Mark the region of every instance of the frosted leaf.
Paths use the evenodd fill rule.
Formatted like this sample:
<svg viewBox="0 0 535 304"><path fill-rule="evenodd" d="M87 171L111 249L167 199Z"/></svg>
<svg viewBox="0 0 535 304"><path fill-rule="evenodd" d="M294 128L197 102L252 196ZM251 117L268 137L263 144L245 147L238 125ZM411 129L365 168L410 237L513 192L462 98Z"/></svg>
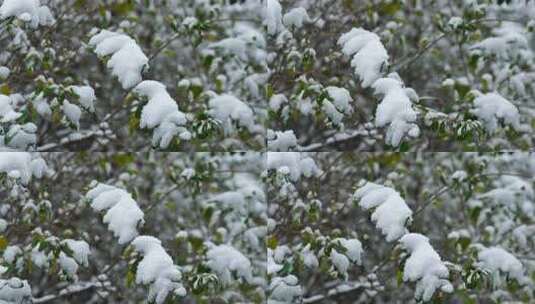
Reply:
<svg viewBox="0 0 535 304"><path fill-rule="evenodd" d="M405 235L408 231L405 225L411 221L412 212L398 192L391 188L369 182L368 181L365 185L356 190L353 196L354 200L359 201L359 206L366 210L374 209L371 216L372 220L385 236L387 241L394 241Z"/></svg>
<svg viewBox="0 0 535 304"><path fill-rule="evenodd" d="M137 266L136 275L136 284L150 285L148 299L149 303L153 301L157 304L163 304L170 293L182 296L186 296L186 291L181 282L182 275L178 267L174 264L172 259L161 245L161 241L155 237L142 235L137 237L131 242L136 251L142 254L143 258Z"/></svg>
<svg viewBox="0 0 535 304"><path fill-rule="evenodd" d="M226 133L229 134L233 132L233 122L253 132L254 128L254 114L249 106L234 96L227 94L222 94L210 99L209 104L209 109L208 114L221 122Z"/></svg>
<svg viewBox="0 0 535 304"><path fill-rule="evenodd" d="M99 184L88 192L86 196L91 202L91 207L97 211L102 211L107 210L103 218L104 223L108 223L108 229L113 232L115 236L119 238L118 243L124 244L130 241L138 235L137 226L144 224L144 214L130 194L124 190L116 187L99 183Z"/></svg>
<svg viewBox="0 0 535 304"><path fill-rule="evenodd" d="M416 281L415 298L425 301L429 301L437 289L449 293L453 292L453 287L449 280L449 271L438 254L429 243L429 239L421 234L415 233L409 233L402 237L399 241L402 247L408 251L410 255L406 261L403 271L403 281Z"/></svg>
<svg viewBox="0 0 535 304"><path fill-rule="evenodd" d="M179 135L181 139L188 140L191 135L188 130L184 127L187 122L186 115L178 109L178 105L171 97L167 91L165 85L159 82L151 80L146 80L137 85L133 90L138 94L145 96L149 99L148 103L143 107L141 115L140 128L155 128L153 134L152 145L162 148L167 148L174 137Z"/></svg>
<svg viewBox="0 0 535 304"><path fill-rule="evenodd" d="M342 52L347 56L353 56L351 64L357 77L362 81L361 84L364 88L368 87L381 77L388 64L388 55L386 50L380 40L379 36L372 32L359 28L353 28L352 30L344 34L339 38L338 43L342 48Z"/></svg>
<svg viewBox="0 0 535 304"><path fill-rule="evenodd" d="M491 93L484 94L475 98L474 103L475 109L471 110L474 115L485 124L486 129L491 133L495 132L498 127L498 122L502 120L504 124L507 124L518 130L520 127L520 117L518 109L510 102L497 93L493 92Z"/></svg>
<svg viewBox="0 0 535 304"><path fill-rule="evenodd" d="M252 275L252 270L251 263L248 258L243 255L243 254L233 247L229 245L219 245L209 249L206 255L208 259L207 266L217 274L223 284L226 285L230 284L232 279L232 273L236 273L238 277L242 278L247 282L251 282L253 278Z"/></svg>
<svg viewBox="0 0 535 304"><path fill-rule="evenodd" d="M148 64L148 59L136 42L131 38L125 34L103 30L98 34L94 35L89 41L89 45L95 48L95 53L100 57L112 55L106 66L111 69L114 76L118 77L122 85L123 89L129 89L142 81L141 73Z"/></svg>
<svg viewBox="0 0 535 304"><path fill-rule="evenodd" d="M268 149L270 151L289 151L296 148L298 146L296 137L293 130L281 131L275 131L270 129L267 131Z"/></svg>

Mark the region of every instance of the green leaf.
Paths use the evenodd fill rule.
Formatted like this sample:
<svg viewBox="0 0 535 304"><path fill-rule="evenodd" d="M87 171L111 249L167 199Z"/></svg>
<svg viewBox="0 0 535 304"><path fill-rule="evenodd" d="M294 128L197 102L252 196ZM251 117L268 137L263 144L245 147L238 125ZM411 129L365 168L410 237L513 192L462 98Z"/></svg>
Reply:
<svg viewBox="0 0 535 304"><path fill-rule="evenodd" d="M396 273L396 275L397 283L398 287L402 285L403 281L403 271L400 269L398 269Z"/></svg>
<svg viewBox="0 0 535 304"><path fill-rule="evenodd" d="M135 281L135 277L136 275L135 271L131 268L129 267L128 271L126 275L126 285L129 289L132 286Z"/></svg>
<svg viewBox="0 0 535 304"><path fill-rule="evenodd" d="M0 235L0 250L4 250L8 246L8 242L6 238L2 235Z"/></svg>
<svg viewBox="0 0 535 304"><path fill-rule="evenodd" d="M9 96L11 94L11 90L8 84L7 83L5 84L0 85L0 94L7 95Z"/></svg>
<svg viewBox="0 0 535 304"><path fill-rule="evenodd" d="M278 241L276 237L274 236L269 236L266 242L267 243L267 247L271 249L275 249L277 247L278 243Z"/></svg>

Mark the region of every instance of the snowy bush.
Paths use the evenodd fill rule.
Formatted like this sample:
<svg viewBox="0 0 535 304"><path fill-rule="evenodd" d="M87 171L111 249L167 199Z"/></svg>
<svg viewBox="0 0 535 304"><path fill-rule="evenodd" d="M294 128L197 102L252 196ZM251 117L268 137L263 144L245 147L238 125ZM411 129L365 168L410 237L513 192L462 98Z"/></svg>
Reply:
<svg viewBox="0 0 535 304"><path fill-rule="evenodd" d="M526 149L534 145L533 128L533 107L529 101L533 99L534 61L533 19L535 6L534 1L399 1L395 0L373 1L273 0L267 2L264 23L268 39L269 65L271 69L267 98L269 102L269 115L268 128L274 132L294 132L297 145L281 145L276 141L268 141L268 150L334 151L347 150L382 151L386 150L417 151ZM323 90L334 86L348 91L352 101L345 112L325 101Z"/></svg>
<svg viewBox="0 0 535 304"><path fill-rule="evenodd" d="M535 287L532 276L535 272L532 249L535 244L532 234L535 215L534 188L535 156L531 153L488 154L460 153L379 153L345 152L335 153L269 152L267 158L267 191L269 199L267 248L268 303L452 303L533 301ZM299 175L303 159L309 160L320 174Z"/></svg>
<svg viewBox="0 0 535 304"><path fill-rule="evenodd" d="M196 303L216 301L251 303L265 303L268 283L265 278L266 256L265 246L267 213L266 196L261 183L261 175L264 170L264 159L261 154L153 153L52 153L0 152L0 303L99 303L104 299L111 303L145 302L159 304L181 301Z"/></svg>
<svg viewBox="0 0 535 304"><path fill-rule="evenodd" d="M0 7L0 125L0 149L51 151L90 150L137 151L147 148L162 150L259 150L264 149L267 117L265 90L269 74L267 44L263 28L263 3L259 0L233 1L146 1L114 0L96 1L0 0ZM289 20L297 25L307 21L296 12Z"/></svg>

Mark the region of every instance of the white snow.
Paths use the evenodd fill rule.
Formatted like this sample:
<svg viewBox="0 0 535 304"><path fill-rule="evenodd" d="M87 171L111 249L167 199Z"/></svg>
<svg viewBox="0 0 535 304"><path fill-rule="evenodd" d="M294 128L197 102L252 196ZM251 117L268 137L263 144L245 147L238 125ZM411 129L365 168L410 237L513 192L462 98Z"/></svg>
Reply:
<svg viewBox="0 0 535 304"><path fill-rule="evenodd" d="M296 28L300 28L306 23L310 22L310 18L307 13L306 9L302 7L298 7L292 9L284 15L282 20L283 20L284 25L289 28L295 27Z"/></svg>
<svg viewBox="0 0 535 304"><path fill-rule="evenodd" d="M403 138L406 134L412 137L418 136L420 132L419 128L415 123L417 117L417 113L412 107L411 97L416 98L414 91L409 89L403 88L403 83L394 75L389 75L389 78L381 78L374 82L372 86L376 94L383 96L381 101L376 110L375 123L378 127L388 126L386 137L386 143L394 147L398 146Z"/></svg>
<svg viewBox="0 0 535 304"><path fill-rule="evenodd" d="M130 194L124 190L113 186L100 183L88 192L85 197L92 201L90 206L97 211L102 211L107 210L103 218L104 223L107 223L109 228L119 240L119 244L124 244L129 242L138 235L137 226L144 224L144 214Z"/></svg>
<svg viewBox="0 0 535 304"><path fill-rule="evenodd" d="M425 301L429 301L437 289L449 293L453 292L453 287L448 278L450 273L438 254L429 243L429 239L421 234L415 233L409 233L402 237L399 242L410 254L409 258L406 260L403 272L403 281L417 281L415 293L415 298Z"/></svg>
<svg viewBox="0 0 535 304"><path fill-rule="evenodd" d="M209 249L206 254L208 261L206 265L216 273L224 285L230 284L232 279L232 273L236 273L239 277L243 278L247 282L252 282L253 277L251 263L248 258L232 246L223 244L224 245L219 245Z"/></svg>
<svg viewBox="0 0 535 304"><path fill-rule="evenodd" d="M270 129L267 131L268 149L270 151L289 151L296 148L298 146L297 139L293 131L294 130L280 131L275 131Z"/></svg>
<svg viewBox="0 0 535 304"><path fill-rule="evenodd" d="M498 122L500 121L511 126L515 129L520 129L520 117L518 109L509 101L496 92L483 94L475 98L474 103L475 109L471 110L472 113L485 124L486 129L491 133L495 132L498 127Z"/></svg>
<svg viewBox="0 0 535 304"><path fill-rule="evenodd" d="M8 223L5 219L0 219L0 233L3 233L7 228L9 224Z"/></svg>
<svg viewBox="0 0 535 304"><path fill-rule="evenodd" d="M78 270L79 266L75 259L72 258L67 255L63 252L60 252L59 257L59 264L62 270L66 276L75 280L77 280L77 278L76 274Z"/></svg>
<svg viewBox="0 0 535 304"><path fill-rule="evenodd" d="M303 260L304 265L308 267L308 268L315 269L319 266L319 262L315 254L314 253L310 248L310 244L307 244L303 249L301 252L301 256ZM282 269L282 266L279 267Z"/></svg>
<svg viewBox="0 0 535 304"><path fill-rule="evenodd" d="M9 279L0 279L0 303L11 304L16 304L31 303L32 299L32 295L30 286L26 280L22 280L18 278L14 277Z"/></svg>
<svg viewBox="0 0 535 304"><path fill-rule="evenodd" d="M40 268L45 268L49 267L49 261L48 257L45 253L45 252L39 250L38 245L32 249L31 254L31 260L33 264Z"/></svg>
<svg viewBox="0 0 535 304"><path fill-rule="evenodd" d="M122 85L123 89L128 89L141 82L142 78L141 74L144 68L148 66L148 59L136 42L132 38L125 34L113 32L107 30L103 30L94 36L89 40L89 45L95 48L95 53L100 57L112 55L106 66L111 69L114 76L118 77Z"/></svg>
<svg viewBox="0 0 535 304"><path fill-rule="evenodd" d="M32 102L33 106L39 115L46 118L50 118L52 115L52 110L46 98L45 98L43 92L38 95L33 97L33 98Z"/></svg>
<svg viewBox="0 0 535 304"><path fill-rule="evenodd" d="M79 101L82 106L83 107L90 112L94 112L94 102L96 98L94 90L91 86L70 86L69 88L77 95L79 96Z"/></svg>
<svg viewBox="0 0 535 304"><path fill-rule="evenodd" d="M495 276L499 276L500 271L507 274L508 277L516 279L519 282L523 282L524 274L524 270L521 262L513 255L502 248L498 247L492 247L481 250L478 254L479 266L492 272Z"/></svg>
<svg viewBox="0 0 535 304"><path fill-rule="evenodd" d="M326 91L336 107L339 112L344 113L351 113L352 111L352 107L351 109L350 103L352 99L348 90L344 88L341 88L333 86L326 87Z"/></svg>
<svg viewBox="0 0 535 304"><path fill-rule="evenodd" d="M13 107L12 100L9 96L3 95L0 94L0 121L1 123L5 123L13 121L21 117L23 115L22 114L15 111Z"/></svg>
<svg viewBox="0 0 535 304"><path fill-rule="evenodd" d="M277 263L277 261L275 261L274 252L272 249L268 248L267 251L267 264L266 268L268 276L269 275L274 274L281 270L283 267L283 265Z"/></svg>
<svg viewBox="0 0 535 304"><path fill-rule="evenodd" d="M4 0L0 8L0 19L4 19L10 17L16 17L26 22L30 22L31 26L35 28L39 25L52 25L55 21L48 7L46 6L40 6L40 0Z"/></svg>
<svg viewBox="0 0 535 304"><path fill-rule="evenodd" d="M342 274L345 278L347 275L347 271L350 265L349 260L345 255L339 253L334 249L331 250L330 258L331 262L336 269L338 273Z"/></svg>
<svg viewBox="0 0 535 304"><path fill-rule="evenodd" d="M269 103L270 109L276 112L280 110L283 106L284 104L288 103L288 100L286 96L282 94L275 94L270 98Z"/></svg>
<svg viewBox="0 0 535 304"><path fill-rule="evenodd" d="M321 174L321 170L317 166L312 158L306 156L305 154L296 152L267 152L267 170L272 169L276 170L280 172L287 172L292 180L295 181L299 180L303 176L308 177L317 176Z"/></svg>
<svg viewBox="0 0 535 304"><path fill-rule="evenodd" d="M346 89L330 86L325 89L327 94L329 98L322 100L322 110L327 116L335 126L341 125L343 116L354 112L350 105L351 97L349 93Z"/></svg>
<svg viewBox="0 0 535 304"><path fill-rule="evenodd" d="M11 71L10 70L10 69L4 66L0 66L0 79L7 79L9 76Z"/></svg>
<svg viewBox="0 0 535 304"><path fill-rule="evenodd" d="M82 240L65 239L63 242L64 243L72 250L74 259L75 259L77 263L83 266L87 267L88 265L88 257L90 253L90 248L88 243Z"/></svg>
<svg viewBox="0 0 535 304"><path fill-rule="evenodd" d="M147 104L143 107L141 115L140 127L154 129L152 141L152 145L162 148L167 148L174 137L178 135L182 140L189 140L192 134L184 127L187 123L187 119L185 114L179 110L178 105L171 97L167 91L165 85L159 82L151 80L146 80L137 85L134 90L137 94L145 96L149 99Z"/></svg>
<svg viewBox="0 0 535 304"><path fill-rule="evenodd" d="M503 21L498 27L495 27L493 31L496 36L487 38L475 44L470 48L473 50L481 50L483 53L496 55L500 58L509 59L512 55L516 54L521 50L529 48L529 44L524 26L519 23Z"/></svg>
<svg viewBox="0 0 535 304"><path fill-rule="evenodd" d="M6 247L3 254L3 258L7 263L12 264L16 261L17 256L22 255L23 252L22 251L19 246L10 246Z"/></svg>
<svg viewBox="0 0 535 304"><path fill-rule="evenodd" d="M69 121L77 127L75 128L79 128L80 126L79 120L80 120L82 112L80 108L76 105L69 102L68 100L63 100L62 110Z"/></svg>
<svg viewBox="0 0 535 304"><path fill-rule="evenodd" d="M243 194L237 191L228 191L222 193L216 194L210 197L209 202L219 202L223 207L223 209L229 209L234 210L241 214L247 214L248 210L247 209L247 204L245 198Z"/></svg>
<svg viewBox="0 0 535 304"><path fill-rule="evenodd" d="M531 183L519 177L504 175L495 181L496 188L478 195L476 198L488 200L495 206L501 206L513 211L516 212L520 210L527 215L533 214L533 206L532 201L535 196L535 192Z"/></svg>
<svg viewBox="0 0 535 304"><path fill-rule="evenodd" d="M276 277L272 279L269 288L271 292L270 297L267 304L297 303L300 303L299 299L302 295L303 292L301 287L296 276L289 275L285 277Z"/></svg>
<svg viewBox="0 0 535 304"><path fill-rule="evenodd" d="M284 26L282 22L282 8L278 0L267 0L265 23L267 27L267 33L270 35L275 35L285 30Z"/></svg>
<svg viewBox="0 0 535 304"><path fill-rule="evenodd" d="M353 28L352 30L342 35L338 40L338 44L342 46L342 52L347 56L353 56L351 63L351 65L355 70L355 74L360 78L362 87L368 87L381 77L382 73L386 68L388 64L388 54L379 37L375 33L359 28Z"/></svg>
<svg viewBox="0 0 535 304"><path fill-rule="evenodd" d="M6 137L10 138L9 142L9 146L21 150L26 150L30 146L35 144L37 140L36 132L38 127L32 123L27 123L23 125L15 124L11 125ZM0 142L2 142L2 136L0 136Z"/></svg>
<svg viewBox="0 0 535 304"><path fill-rule="evenodd" d="M137 237L131 242L136 251L142 254L143 258L137 267L136 274L136 284L150 285L148 301L158 304L163 304L170 293L180 296L186 296L186 291L181 283L182 275L178 267L174 264L172 259L161 245L161 241L155 237L142 235Z"/></svg>
<svg viewBox="0 0 535 304"><path fill-rule="evenodd" d="M381 78L388 65L388 55L386 50L377 35L361 28L353 28L352 30L342 35L338 40L338 44L342 46L342 52L348 56L354 56L350 64L355 70L356 76L361 80L361 84L364 88L372 86L376 94L384 96L376 111L375 120L375 124L379 127L388 126L386 137L386 143L394 147L398 146L405 135L413 137L419 136L420 130L415 123L417 118L417 113L412 107L412 102L418 100L417 94L411 89L404 88L403 83L397 74L393 73L384 78Z"/></svg>
<svg viewBox="0 0 535 304"><path fill-rule="evenodd" d="M337 238L333 241L337 242L341 242L340 243L346 250L344 253L349 259L352 263L356 263L357 265L361 265L362 262L361 257L363 250L362 245L360 241L356 239L354 239Z"/></svg>
<svg viewBox="0 0 535 304"><path fill-rule="evenodd" d="M455 29L459 28L459 26L463 24L463 19L457 16L454 16L453 18L452 16L448 22L448 26L455 30Z"/></svg>
<svg viewBox="0 0 535 304"><path fill-rule="evenodd" d="M386 236L386 240L390 242L398 239L408 233L406 226L411 220L412 212L398 192L391 188L369 182L355 191L353 198L359 201L359 206L366 210L374 209L371 219L382 232Z"/></svg>
<svg viewBox="0 0 535 304"><path fill-rule="evenodd" d="M255 126L254 119L254 113L248 105L234 96L226 94L216 96L209 101L209 115L220 121L223 125L223 128L227 134L231 133L233 129L232 124L234 122L250 131L253 131Z"/></svg>
<svg viewBox="0 0 535 304"><path fill-rule="evenodd" d="M33 175L38 178L41 178L48 169L44 160L38 156L33 159L31 154L26 152L0 152L0 172L3 172L14 178L19 178L23 184L27 184Z"/></svg>
<svg viewBox="0 0 535 304"><path fill-rule="evenodd" d="M463 170L456 170L451 176L451 180L459 182L462 182L466 180L468 176L468 174Z"/></svg>
<svg viewBox="0 0 535 304"><path fill-rule="evenodd" d="M210 43L208 47L219 50L224 54L232 55L244 62L248 62L251 61L259 63L264 63L268 55L265 51L266 46L266 42L262 32L258 31L257 29L246 24L239 23L233 29L233 36L228 38L223 39L213 43ZM234 78L234 75L229 75L233 79L232 82L239 80ZM226 78L222 78L222 83L226 82Z"/></svg>

